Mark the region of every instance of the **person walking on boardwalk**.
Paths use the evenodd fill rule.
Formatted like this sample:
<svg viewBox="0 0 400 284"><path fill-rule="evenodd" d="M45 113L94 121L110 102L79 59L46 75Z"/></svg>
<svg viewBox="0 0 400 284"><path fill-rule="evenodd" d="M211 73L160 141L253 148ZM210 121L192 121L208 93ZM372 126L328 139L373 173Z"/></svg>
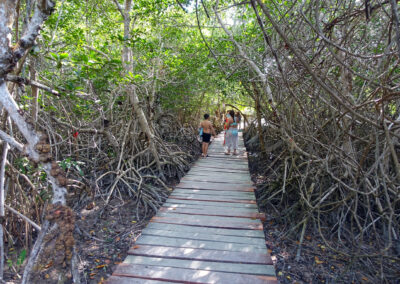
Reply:
<svg viewBox="0 0 400 284"><path fill-rule="evenodd" d="M236 119L238 131L241 127L241 124L240 126L241 122L241 115L239 111L237 112L236 113L235 117Z"/></svg>
<svg viewBox="0 0 400 284"><path fill-rule="evenodd" d="M203 139L202 144L202 157L205 158L207 157L207 153L209 144L211 140L211 136L215 136L216 134L212 124L209 120L209 114L204 114L204 119L200 124L200 128L204 129L203 130L203 134L202 135Z"/></svg>
<svg viewBox="0 0 400 284"><path fill-rule="evenodd" d="M227 125L228 119L230 116L229 111L228 111L225 116L224 123L224 137L223 146L227 145L226 144L226 137Z"/></svg>
<svg viewBox="0 0 400 284"><path fill-rule="evenodd" d="M230 116L226 124L226 142L227 150L225 153L226 155L230 155L230 151L232 147L233 150L233 155L238 155L237 150L238 133L238 129L237 128L238 124L236 120L235 114L236 113L232 110L229 111Z"/></svg>

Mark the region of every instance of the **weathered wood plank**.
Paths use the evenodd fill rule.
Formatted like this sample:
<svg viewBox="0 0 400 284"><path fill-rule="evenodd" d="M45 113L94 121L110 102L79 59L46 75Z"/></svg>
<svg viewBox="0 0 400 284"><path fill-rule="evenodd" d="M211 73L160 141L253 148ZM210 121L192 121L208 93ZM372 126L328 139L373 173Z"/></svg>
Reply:
<svg viewBox="0 0 400 284"><path fill-rule="evenodd" d="M220 158L207 158L206 159L202 159L202 160L197 162L196 165L201 166L206 166L222 168L243 169L247 169L248 171L248 165L247 161L237 161Z"/></svg>
<svg viewBox="0 0 400 284"><path fill-rule="evenodd" d="M194 189L175 189L171 194L171 196L193 196L193 195L197 197L207 197L211 196L216 198L217 199L227 200L231 199L235 200L238 199L251 200L255 200L255 198L254 193L250 192L246 192L222 191L206 191ZM192 190L196 190L198 192L196 192Z"/></svg>
<svg viewBox="0 0 400 284"><path fill-rule="evenodd" d="M215 168L211 169L206 167L193 167L188 174L197 174L201 175L208 174L212 174L218 176L233 175L250 176L250 174L247 169L235 169Z"/></svg>
<svg viewBox="0 0 400 284"><path fill-rule="evenodd" d="M177 218L189 220L197 220L206 222L210 222L210 220L214 220L220 222L230 222L234 223L237 222L241 223L243 222L255 224L260 224L260 221L255 219L256 220L249 219L241 220L235 219L237 218L225 217L216 217L202 216L192 215L194 216L188 215L177 214L174 212L169 212L167 213L163 212L159 212L156 217L162 217Z"/></svg>
<svg viewBox="0 0 400 284"><path fill-rule="evenodd" d="M237 207L223 206L217 207L214 205L207 205L207 201L205 204L189 204L181 203L165 202L163 207L170 208L188 208L206 210L204 211L211 210L217 210L223 212L236 212L241 213L239 212L248 213L258 213L258 210L254 208L241 207Z"/></svg>
<svg viewBox="0 0 400 284"><path fill-rule="evenodd" d="M202 176L190 176L180 179L183 181L193 181L206 182L210 182L220 184L227 184L246 185L250 186L253 184L251 180L247 180L241 179L230 180L229 178L223 180L218 178Z"/></svg>
<svg viewBox="0 0 400 284"><path fill-rule="evenodd" d="M180 180L183 181L195 181L210 182L214 183L233 184L243 184L252 185L253 183L250 178L251 177L240 177L236 176L228 177L230 176L223 177L219 177L203 175L186 175L185 177Z"/></svg>
<svg viewBox="0 0 400 284"><path fill-rule="evenodd" d="M205 164L195 164L194 169L207 169L211 171L217 170L221 171L240 172L244 171L246 172L248 171L248 167L247 165L239 166L235 166L235 164L221 164L220 166L207 164L203 163Z"/></svg>
<svg viewBox="0 0 400 284"><path fill-rule="evenodd" d="M142 235L163 236L168 237L189 239L196 240L206 240L220 242L236 243L245 244L250 244L257 247L265 249L265 242L264 238L254 238L243 236L236 236L216 234L202 233L195 232L191 231L187 232L180 230L181 231L162 230L152 229L148 227L142 233Z"/></svg>
<svg viewBox="0 0 400 284"><path fill-rule="evenodd" d="M213 196L209 197L192 197L194 198L188 197L180 197L171 195L169 198L170 199L187 200L206 201L220 202L222 203L226 202L227 203L235 203L252 204L256 204L256 201L254 200L242 200L238 199L234 200L233 199L227 200L221 199L217 199L214 197Z"/></svg>
<svg viewBox="0 0 400 284"><path fill-rule="evenodd" d="M224 172L224 173L212 171L212 172L205 170L201 171L193 172L188 173L185 177L200 177L202 178L207 177L212 178L216 180L222 180L220 179L233 181L238 180L244 180L252 182L251 181L251 177L249 173L228 172Z"/></svg>
<svg viewBox="0 0 400 284"><path fill-rule="evenodd" d="M209 157L207 158L222 159L227 160L242 161L246 161L247 163L247 153L240 152L238 155L234 155L231 153L230 155L226 155L222 152L216 152L210 151L212 152L208 153Z"/></svg>
<svg viewBox="0 0 400 284"><path fill-rule="evenodd" d="M263 230L262 223L249 223L248 221L236 222L232 221L228 222L212 220L211 217L208 222L204 220L192 219L179 218L169 217L162 217L156 216L151 219L150 222L160 223L173 224L178 224L196 226L214 228L240 229Z"/></svg>
<svg viewBox="0 0 400 284"><path fill-rule="evenodd" d="M135 245L151 245L156 246L175 247L175 249L182 248L202 249L211 250L219 250L222 254L222 251L241 252L243 253L250 252L253 254L258 253L263 254L267 253L265 245L263 248L249 244L227 243L204 240L197 240L180 238L166 237L162 236L142 235L135 243Z"/></svg>
<svg viewBox="0 0 400 284"><path fill-rule="evenodd" d="M188 172L188 175L191 175L193 173L197 174L202 175L203 173L221 177L222 178L224 178L224 176L250 176L250 173L248 172L248 168L243 167L243 169L239 168L235 169L236 168L231 168L229 164L224 163L224 165L222 166L209 164L214 167L210 168L206 167L200 167L200 165L193 170L193 172L191 171ZM225 168L227 166L230 168Z"/></svg>
<svg viewBox="0 0 400 284"><path fill-rule="evenodd" d="M215 183L211 182L197 181L183 181L176 187L183 188L203 189L216 190L234 190L253 189L254 187L250 185L234 184Z"/></svg>
<svg viewBox="0 0 400 284"><path fill-rule="evenodd" d="M205 194L207 195L226 196L236 196L251 197L255 197L254 192L250 191L228 191L230 190L221 191L202 189L187 189L177 188L172 192L177 193L195 194L199 194L201 195Z"/></svg>
<svg viewBox="0 0 400 284"><path fill-rule="evenodd" d="M240 189L247 188L253 188L253 186L251 185L247 185L231 183L231 184L202 181L181 181L179 184L180 187L194 188L211 189L217 188L228 190Z"/></svg>
<svg viewBox="0 0 400 284"><path fill-rule="evenodd" d="M224 166L225 164L229 164L233 166L247 166L248 168L248 163L247 159L239 159L235 160L233 159L229 159L231 156L226 155L222 156L221 154L221 157L208 157L205 159L201 159L196 162L198 164L218 164Z"/></svg>
<svg viewBox="0 0 400 284"><path fill-rule="evenodd" d="M255 200L255 198L254 194L249 194L246 192L232 192L232 194L229 194L229 192L218 191L212 192L201 192L201 191L197 193L195 192L193 193L189 191L181 190L177 189L179 190L172 191L171 196L180 196L198 198L205 198L212 197L219 200L226 200L224 201L233 200Z"/></svg>
<svg viewBox="0 0 400 284"><path fill-rule="evenodd" d="M201 261L189 261L177 259L160 258L128 255L124 262L124 263L129 264L138 264L158 266L169 267L186 268L203 270L221 272L239 273L271 276L275 275L274 267L272 265L250 264L226 263L219 262Z"/></svg>
<svg viewBox="0 0 400 284"><path fill-rule="evenodd" d="M177 224L157 223L149 223L146 228L158 230L165 230L177 232L200 233L213 235L232 236L244 237L260 239L264 240L265 237L263 231L255 230L230 229L224 228L210 228L197 226L193 226L181 224Z"/></svg>
<svg viewBox="0 0 400 284"><path fill-rule="evenodd" d="M239 263L272 265L273 263L270 256L266 252L265 248L257 250L259 252L253 251L249 253L239 251L225 250L218 250L191 248L185 248L185 246L174 247L170 247L167 245L163 246L149 245L136 245L128 251L128 254L133 255L152 257L175 258L173 259L194 260L220 262Z"/></svg>
<svg viewBox="0 0 400 284"><path fill-rule="evenodd" d="M169 199L168 200L169 203L178 204L190 204L206 206L226 207L233 208L253 208L257 211L258 209L256 204L240 203L219 202L208 201L204 200L202 201L187 199L171 199L173 198Z"/></svg>
<svg viewBox="0 0 400 284"><path fill-rule="evenodd" d="M154 279L164 281L173 281L176 283L184 283L188 284L195 283L218 283L241 284L245 283L260 284L274 284L278 283L276 277L272 276L264 276L245 274L218 272L203 270L156 266L148 266L137 264L123 264L118 267L114 273L116 275L122 275L125 277L132 277L150 279ZM121 284L125 284L122 281Z"/></svg>
<svg viewBox="0 0 400 284"><path fill-rule="evenodd" d="M215 209L211 210L198 209L192 208L167 207L163 207L159 209L160 211L165 213L172 212L179 214L201 215L208 216L230 217L239 218L244 218L257 219L264 220L265 218L265 214L261 213L240 212L234 211L223 211Z"/></svg>
<svg viewBox="0 0 400 284"><path fill-rule="evenodd" d="M202 188L192 188L182 187L179 183L176 187L175 185L175 189L186 189L193 190L191 189L202 190L220 191L238 192L253 192L254 194L254 188L250 187L245 187L239 188L229 189L229 187L216 187L212 189Z"/></svg>
<svg viewBox="0 0 400 284"><path fill-rule="evenodd" d="M104 283L109 284L163 284L167 283L171 284L171 282L170 281L166 281L152 280L148 278L138 277L133 278L129 274L128 276L118 275L113 275ZM119 265L117 268L118 269Z"/></svg>

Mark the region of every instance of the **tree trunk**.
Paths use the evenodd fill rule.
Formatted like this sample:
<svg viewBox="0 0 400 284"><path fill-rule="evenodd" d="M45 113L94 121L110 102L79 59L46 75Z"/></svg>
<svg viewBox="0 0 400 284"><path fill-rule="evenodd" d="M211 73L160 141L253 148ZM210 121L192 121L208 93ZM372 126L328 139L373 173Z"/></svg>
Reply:
<svg viewBox="0 0 400 284"><path fill-rule="evenodd" d="M130 22L131 24L130 12L132 4L132 0L126 0L125 3L123 18L124 18L124 40L126 40L127 41L130 37ZM125 44L124 43L123 50L122 59L124 66L124 67L127 72L132 72L133 68L132 67L132 60L131 51L130 47Z"/></svg>
<svg viewBox="0 0 400 284"><path fill-rule="evenodd" d="M265 153L265 144L264 140L262 124L261 111L259 96L257 95L256 94L255 106L257 122L257 130L259 138L260 146L260 151L262 154Z"/></svg>
<svg viewBox="0 0 400 284"><path fill-rule="evenodd" d="M11 0L0 0L0 104L7 112L27 142L24 146L11 136L0 130L0 135L3 140L10 144L10 146L22 152L32 161L36 163L41 163L43 168L52 187L53 193L52 203L63 207L65 211L69 211L69 216L74 219L72 210L63 205L66 203L65 196L67 192L66 188L67 180L63 171L53 159L51 153L51 147L46 136L41 133L36 132L29 117L17 105L10 93L5 82L5 78L14 68L19 59L25 56L27 52L34 44L36 38L44 22L51 13L56 3L46 0L38 1L33 14L27 25L26 30L15 46L12 46L12 25L15 20L15 1ZM27 265L24 272L23 283L29 282L29 277L33 263L37 260L38 254L32 254L27 262L32 265ZM66 226L60 229L68 230L69 235L72 239L65 248L67 253L67 249L71 251L74 245L73 234L74 223L70 222L67 228ZM52 218L51 220L58 224L60 222L60 216L48 214L46 218ZM65 270L59 268L57 277L60 279L65 277ZM36 243L38 248L45 248L38 240ZM66 262L71 260L72 258L66 257ZM62 233L60 238L65 237ZM75 283L80 280L74 279Z"/></svg>
<svg viewBox="0 0 400 284"><path fill-rule="evenodd" d="M156 164L161 176L163 176L162 174L161 163L159 159L158 151L157 150L154 141L154 135L150 128L147 120L142 108L140 106L140 102L138 97L134 86L132 86L129 93L130 97L129 96L131 105L132 103L133 109L139 121L139 124L142 130L145 134L148 140L150 150L153 155Z"/></svg>

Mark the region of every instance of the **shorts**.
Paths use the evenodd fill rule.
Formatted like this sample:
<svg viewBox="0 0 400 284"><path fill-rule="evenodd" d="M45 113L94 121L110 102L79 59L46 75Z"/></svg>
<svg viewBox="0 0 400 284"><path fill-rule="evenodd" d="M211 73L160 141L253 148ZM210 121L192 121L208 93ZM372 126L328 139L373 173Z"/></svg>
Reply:
<svg viewBox="0 0 400 284"><path fill-rule="evenodd" d="M211 134L207 133L203 133L202 138L203 136L203 142L208 143L210 142L211 138Z"/></svg>

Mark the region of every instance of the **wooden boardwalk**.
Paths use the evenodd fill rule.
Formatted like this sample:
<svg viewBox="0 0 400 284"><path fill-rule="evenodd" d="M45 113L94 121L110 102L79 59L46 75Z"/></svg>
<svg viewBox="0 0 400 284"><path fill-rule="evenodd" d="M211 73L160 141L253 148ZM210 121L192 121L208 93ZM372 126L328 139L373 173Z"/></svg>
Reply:
<svg viewBox="0 0 400 284"><path fill-rule="evenodd" d="M108 279L107 283L153 283L249 283L253 284L262 283L277 283L271 258L266 248L262 225L260 220L263 216L258 211L248 168L247 156L241 137L239 140L240 156L230 156L224 155L222 146L223 136L219 135L212 143L209 150L209 156L205 159L199 159L177 186L157 214L150 222L129 252L124 262L117 266L112 276Z"/></svg>

